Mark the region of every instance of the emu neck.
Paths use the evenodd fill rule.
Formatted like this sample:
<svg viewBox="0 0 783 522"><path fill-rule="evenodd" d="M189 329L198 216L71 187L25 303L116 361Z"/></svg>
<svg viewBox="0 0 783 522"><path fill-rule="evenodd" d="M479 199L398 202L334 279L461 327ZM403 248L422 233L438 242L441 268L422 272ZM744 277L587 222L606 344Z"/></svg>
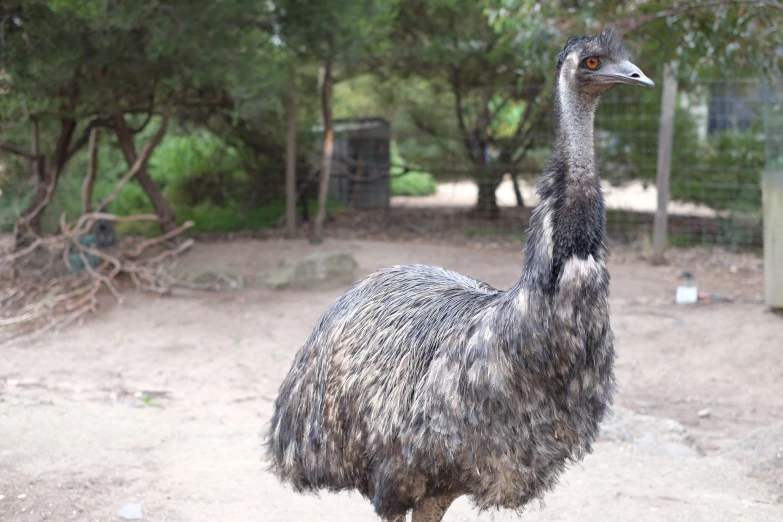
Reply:
<svg viewBox="0 0 783 522"><path fill-rule="evenodd" d="M594 153L594 118L599 95L580 93L568 80L567 72L561 72L554 89L556 126L555 142L549 163L538 183L538 190L541 200L532 216L526 245L523 275L518 286L527 290L550 294L557 292L564 270L575 264L581 266L603 262L605 257L604 235L605 221L604 203ZM595 270L587 271L579 270L579 277L590 278Z"/></svg>
<svg viewBox="0 0 783 522"><path fill-rule="evenodd" d="M555 101L556 133L555 147L553 151L552 160L560 160L565 163L558 166L558 171L574 183L584 183L589 182L599 174L595 165L594 138L594 120L598 99L583 95L577 98L572 96L558 83Z"/></svg>

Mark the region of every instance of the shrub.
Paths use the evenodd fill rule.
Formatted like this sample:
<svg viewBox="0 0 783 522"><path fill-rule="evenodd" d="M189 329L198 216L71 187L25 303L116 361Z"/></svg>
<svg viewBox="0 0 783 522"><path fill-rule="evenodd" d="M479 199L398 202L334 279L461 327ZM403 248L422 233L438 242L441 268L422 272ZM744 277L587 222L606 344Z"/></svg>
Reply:
<svg viewBox="0 0 783 522"><path fill-rule="evenodd" d="M690 150L690 153L672 168L671 194L673 198L701 203L718 210L733 210L745 212L755 212L761 209L761 173L764 167L764 137L757 127L744 132L725 132L709 137L706 143Z"/></svg>
<svg viewBox="0 0 783 522"><path fill-rule="evenodd" d="M431 174L422 172L416 172L412 171L400 176L393 177L391 181L391 189L392 195L419 196L425 196L434 194L437 189L437 184Z"/></svg>
<svg viewBox="0 0 783 522"><path fill-rule="evenodd" d="M404 170L405 161L399 153L396 142L392 140L391 147L391 160L392 166L390 170L391 178L391 191L392 195L409 196L425 196L434 194L437 189L437 184L434 178L430 173L418 171L409 171L403 174Z"/></svg>
<svg viewBox="0 0 783 522"><path fill-rule="evenodd" d="M242 167L238 151L209 131L200 130L188 135L168 136L155 151L149 160L149 170L152 177L162 188L168 199L173 204L197 205L207 201L219 205L241 197L243 184L248 178Z"/></svg>

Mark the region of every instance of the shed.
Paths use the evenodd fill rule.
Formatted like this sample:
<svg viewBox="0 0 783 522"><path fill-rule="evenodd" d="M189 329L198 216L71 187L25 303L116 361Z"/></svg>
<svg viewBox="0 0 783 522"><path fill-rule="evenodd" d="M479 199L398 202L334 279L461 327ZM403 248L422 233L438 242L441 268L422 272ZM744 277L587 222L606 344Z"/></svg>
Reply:
<svg viewBox="0 0 783 522"><path fill-rule="evenodd" d="M390 203L390 151L391 129L389 122L381 118L360 118L362 119L334 120L334 149L331 176L329 186L329 197L352 208L367 208L388 207ZM322 141L319 137L314 157L316 165L320 162ZM312 131L323 135L323 126L312 127Z"/></svg>

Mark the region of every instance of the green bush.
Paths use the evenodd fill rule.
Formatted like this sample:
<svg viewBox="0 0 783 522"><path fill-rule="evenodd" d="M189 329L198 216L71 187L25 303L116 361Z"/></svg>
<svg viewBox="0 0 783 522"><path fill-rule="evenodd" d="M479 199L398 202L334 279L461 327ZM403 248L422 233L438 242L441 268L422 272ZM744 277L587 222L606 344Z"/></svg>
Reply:
<svg viewBox="0 0 783 522"><path fill-rule="evenodd" d="M285 200L277 199L262 205L246 207L235 204L219 206L209 202L203 202L194 206L176 206L175 210L181 222L192 220L195 224L190 232L224 232L242 230L254 230L279 227L281 217L285 212ZM327 211L334 214L345 210L345 206L333 200L328 200L327 205Z"/></svg>
<svg viewBox="0 0 783 522"><path fill-rule="evenodd" d="M437 189L437 184L434 178L430 173L417 171L409 171L403 174L404 170L402 166L406 164L404 159L400 155L396 142L392 140L390 153L392 166L390 170L391 178L391 193L395 196L425 196L434 194Z"/></svg>
<svg viewBox="0 0 783 522"><path fill-rule="evenodd" d="M286 210L284 198L267 193L259 204L248 197L251 181L243 167L239 150L229 146L215 134L202 130L186 135L174 128L151 156L148 167L151 176L173 208L180 223L191 220L196 223L190 232L223 232L277 227ZM58 230L60 217L64 212L69 220L77 219L81 212L81 187L87 168L87 150L82 150L69 164L60 179L54 196L44 215L44 230L50 233ZM20 211L28 205L33 191L26 184L29 166L4 162L0 168L0 181L4 193L0 200L0 225L5 232L11 231ZM94 190L93 203L97 203L109 195L118 181L129 169L112 133L104 133L102 137L99 152L99 171ZM124 186L107 210L119 215L154 214L154 208L138 182L132 180ZM159 234L159 226L153 222L130 222L117 224L117 234L151 236ZM156 129L153 124L137 136L137 146L148 141ZM328 212L337 213L344 209L342 205L330 200L327 205ZM266 179L258 176L252 182Z"/></svg>
<svg viewBox="0 0 783 522"><path fill-rule="evenodd" d="M764 167L764 151L765 139L761 121L757 121L745 132L728 131L709 136L704 140L698 136L696 120L686 108L678 107L675 114L671 174L671 199L704 204L716 210L730 210L742 212L757 212L761 206L760 174ZM596 148L602 176L611 182L617 184L636 179L654 182L657 166L657 142L660 104L658 91L649 90L637 94L633 108L628 106L620 91L609 94L597 116Z"/></svg>
<svg viewBox="0 0 783 522"><path fill-rule="evenodd" d="M391 184L391 189L392 195L411 196L425 196L434 194L437 189L437 184L431 174L422 172L417 172L411 171L400 176L392 177Z"/></svg>
<svg viewBox="0 0 783 522"><path fill-rule="evenodd" d="M247 176L242 167L239 152L212 133L201 130L192 134L167 137L154 152L149 161L149 170L152 177L162 188L169 201L173 204L197 205L207 201L220 205L241 198L243 185L247 180Z"/></svg>
<svg viewBox="0 0 783 522"><path fill-rule="evenodd" d="M761 173L764 168L764 137L759 128L755 126L746 132L725 132L709 137L705 144L687 149L691 152L672 168L671 192L673 199L677 199L702 203L716 210L731 210L743 212L758 212L761 207Z"/></svg>

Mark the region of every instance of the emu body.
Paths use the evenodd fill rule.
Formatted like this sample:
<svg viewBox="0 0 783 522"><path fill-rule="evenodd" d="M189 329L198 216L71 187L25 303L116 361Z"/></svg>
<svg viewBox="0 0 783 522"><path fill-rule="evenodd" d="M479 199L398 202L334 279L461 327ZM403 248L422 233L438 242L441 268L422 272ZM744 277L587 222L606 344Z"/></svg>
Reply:
<svg viewBox="0 0 783 522"><path fill-rule="evenodd" d="M467 494L478 508L521 508L553 487L564 468L589 453L614 392L614 350L609 318L609 276L605 265L608 254L604 241L605 211L593 150L593 118L599 96L617 82L601 81L579 69L586 55L604 57L607 63L627 63L627 53L613 32L569 41L560 57L555 88L556 138L552 157L537 186L542 200L531 219L521 279L512 288L500 291L482 282L442 268L419 265L397 266L379 270L353 285L320 318L281 385L269 431L268 452L274 473L298 490L357 490L373 502L376 512L386 520L404 520L405 512L414 509L414 520L438 520L454 498Z"/></svg>

